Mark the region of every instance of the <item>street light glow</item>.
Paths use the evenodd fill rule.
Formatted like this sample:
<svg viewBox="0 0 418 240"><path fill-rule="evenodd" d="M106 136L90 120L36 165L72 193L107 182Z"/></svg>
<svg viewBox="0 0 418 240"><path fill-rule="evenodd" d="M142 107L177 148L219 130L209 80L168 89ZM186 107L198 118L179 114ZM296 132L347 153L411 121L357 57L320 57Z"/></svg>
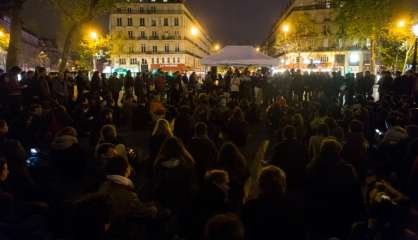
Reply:
<svg viewBox="0 0 418 240"><path fill-rule="evenodd" d="M399 28L403 28L407 25L406 24L405 20L399 20L397 24L397 27Z"/></svg>
<svg viewBox="0 0 418 240"><path fill-rule="evenodd" d="M191 35L193 36L197 36L199 34L199 30L195 27L192 27L191 30Z"/></svg>
<svg viewBox="0 0 418 240"><path fill-rule="evenodd" d="M93 31L91 31L89 35L92 40L98 40L98 36L97 32Z"/></svg>
<svg viewBox="0 0 418 240"><path fill-rule="evenodd" d="M416 24L412 27L412 31L416 38L417 37L418 39L418 24Z"/></svg>
<svg viewBox="0 0 418 240"><path fill-rule="evenodd" d="M221 45L217 44L214 46L214 50L216 51L220 50L220 46Z"/></svg>
<svg viewBox="0 0 418 240"><path fill-rule="evenodd" d="M290 28L288 24L286 24L282 26L282 31L286 33L289 32Z"/></svg>
<svg viewBox="0 0 418 240"><path fill-rule="evenodd" d="M260 52L260 47L257 47L256 50L258 52Z"/></svg>
<svg viewBox="0 0 418 240"><path fill-rule="evenodd" d="M0 31L0 37L4 37L5 35L5 34L1 29Z"/></svg>

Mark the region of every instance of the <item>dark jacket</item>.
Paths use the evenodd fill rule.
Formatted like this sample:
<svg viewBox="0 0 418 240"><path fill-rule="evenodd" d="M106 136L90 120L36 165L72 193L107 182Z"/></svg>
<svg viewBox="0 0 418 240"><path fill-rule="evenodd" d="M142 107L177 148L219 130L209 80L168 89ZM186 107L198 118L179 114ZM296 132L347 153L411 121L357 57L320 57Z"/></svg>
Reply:
<svg viewBox="0 0 418 240"><path fill-rule="evenodd" d="M353 223L360 220L363 216L364 208L360 185L357 178L357 175L352 165L341 161L331 166L318 166L313 162L309 164L306 170L305 197L305 212L307 216L307 224L313 234L324 238L329 237L346 237Z"/></svg>
<svg viewBox="0 0 418 240"><path fill-rule="evenodd" d="M111 223L110 235L115 238L111 239L127 239L127 236L132 234L134 228L139 226L132 227L132 223L144 223L146 219L152 219L152 211L143 203L141 201L138 196L134 191L133 186L124 185L108 180L100 187L99 192L106 194L110 197L112 206L111 215Z"/></svg>
<svg viewBox="0 0 418 240"><path fill-rule="evenodd" d="M202 180L207 170L212 169L215 167L218 152L216 147L214 143L210 139L206 137L196 137L191 140L189 147L190 152L194 159L196 163L198 178Z"/></svg>
<svg viewBox="0 0 418 240"><path fill-rule="evenodd" d="M241 147L246 145L249 133L249 126L247 122L245 121L240 121L233 119L231 119L228 123L226 128L227 136L228 134L228 139L234 143L238 146Z"/></svg>
<svg viewBox="0 0 418 240"><path fill-rule="evenodd" d="M274 147L273 154L271 160L271 164L275 165L285 171L287 175L287 183L289 187L303 187L304 175L307 159L307 151L305 146L300 142L296 140L292 139L288 139L283 141Z"/></svg>
<svg viewBox="0 0 418 240"><path fill-rule="evenodd" d="M246 239L249 240L256 240L261 239L266 240L273 239L288 239L301 240L305 238L303 215L302 209L294 206L286 199L281 197L260 197L246 203L243 210L242 218L245 229Z"/></svg>
<svg viewBox="0 0 418 240"><path fill-rule="evenodd" d="M153 175L154 197L163 207L178 212L190 207L192 200L194 190L197 184L195 178L195 174L194 169L184 165L180 159L168 159L170 160L161 161L155 166Z"/></svg>

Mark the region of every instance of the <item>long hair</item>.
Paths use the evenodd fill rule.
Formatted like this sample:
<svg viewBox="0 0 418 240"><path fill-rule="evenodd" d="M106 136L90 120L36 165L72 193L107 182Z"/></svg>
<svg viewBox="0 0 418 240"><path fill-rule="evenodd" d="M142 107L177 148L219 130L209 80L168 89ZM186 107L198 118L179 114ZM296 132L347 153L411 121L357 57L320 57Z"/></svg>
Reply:
<svg viewBox="0 0 418 240"><path fill-rule="evenodd" d="M176 137L170 137L166 139L162 145L158 154L155 162L155 166L158 166L161 162L166 161L172 159L178 159L182 162L181 163L187 166L194 166L195 163L193 158L191 155L184 146L182 142Z"/></svg>
<svg viewBox="0 0 418 240"><path fill-rule="evenodd" d="M167 136L168 137L172 137L174 136L171 129L170 124L167 120L163 119L159 119L156 123L153 130L152 135L153 136L163 134Z"/></svg>
<svg viewBox="0 0 418 240"><path fill-rule="evenodd" d="M217 162L220 168L226 170L230 175L231 179L237 178L240 179L247 178L249 174L247 167L246 160L244 156L236 146L233 143L229 142L223 145L219 151L218 158Z"/></svg>
<svg viewBox="0 0 418 240"><path fill-rule="evenodd" d="M336 164L341 160L341 156L340 155L342 150L342 146L337 140L330 138L328 138L323 141L321 145L320 152L318 158L314 159L314 160L313 164L317 167L322 168L326 168L332 166Z"/></svg>

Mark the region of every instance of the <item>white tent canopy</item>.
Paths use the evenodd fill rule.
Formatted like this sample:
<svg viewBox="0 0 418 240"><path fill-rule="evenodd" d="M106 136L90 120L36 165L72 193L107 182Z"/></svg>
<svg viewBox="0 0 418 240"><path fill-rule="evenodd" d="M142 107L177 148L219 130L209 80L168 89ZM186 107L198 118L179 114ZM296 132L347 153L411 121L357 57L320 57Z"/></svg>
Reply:
<svg viewBox="0 0 418 240"><path fill-rule="evenodd" d="M202 64L209 66L220 66L224 65L229 66L274 66L279 65L278 60L265 55L259 52L254 48L250 46L227 46L218 53L214 55L209 56L202 59Z"/></svg>

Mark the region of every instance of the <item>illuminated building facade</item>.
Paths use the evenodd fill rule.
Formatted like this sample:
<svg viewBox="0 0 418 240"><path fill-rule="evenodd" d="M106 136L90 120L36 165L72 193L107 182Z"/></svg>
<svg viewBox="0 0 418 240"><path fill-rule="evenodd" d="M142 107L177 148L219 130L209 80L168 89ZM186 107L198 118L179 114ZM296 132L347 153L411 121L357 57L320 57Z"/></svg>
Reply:
<svg viewBox="0 0 418 240"><path fill-rule="evenodd" d="M18 52L18 58L20 63L20 67L24 70L33 70L35 67L40 66L44 67L51 71L55 71L58 69L58 65L60 57L60 54L54 40L43 38L41 38L37 35L24 28L23 27L21 35L21 43L20 48ZM9 37L10 27L10 19L4 16L0 16L0 35L1 38ZM7 50L5 46L0 46L0 69L5 69L6 67Z"/></svg>
<svg viewBox="0 0 418 240"><path fill-rule="evenodd" d="M337 22L337 6L334 0L290 0L288 6L274 26L262 49L267 54L280 59L280 69L300 69L303 71L339 71L343 74L352 72L353 73L365 71L370 69L371 57L369 49L370 45L370 41L348 40L342 38L341 30Z"/></svg>
<svg viewBox="0 0 418 240"><path fill-rule="evenodd" d="M165 71L203 71L204 67L201 64L201 58L211 54L214 46L213 41L207 32L196 19L186 5L183 0L124 0L117 3L110 16L110 31L113 41L119 41L118 48L111 56L111 66L112 70L122 68L134 72L138 72L145 69L151 70L158 69Z"/></svg>

